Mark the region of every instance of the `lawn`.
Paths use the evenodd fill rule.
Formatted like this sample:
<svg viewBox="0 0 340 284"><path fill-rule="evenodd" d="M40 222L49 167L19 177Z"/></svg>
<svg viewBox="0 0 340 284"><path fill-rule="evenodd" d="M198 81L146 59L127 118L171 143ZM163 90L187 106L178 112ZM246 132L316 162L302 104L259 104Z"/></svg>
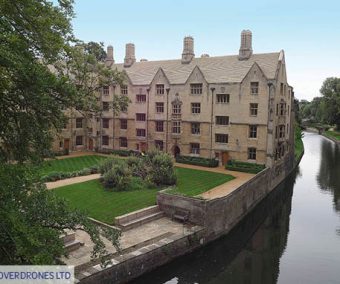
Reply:
<svg viewBox="0 0 340 284"><path fill-rule="evenodd" d="M102 156L93 155L90 155L86 156L82 156L78 157L61 159L57 159L45 161L44 162L40 171L41 176L47 175L48 174L52 172L72 172L81 170L85 168L88 168L97 164L104 159L106 159L106 157Z"/></svg>
<svg viewBox="0 0 340 284"><path fill-rule="evenodd" d="M58 196L63 197L69 201L72 207L84 210L88 212L89 216L106 223L113 224L115 217L146 207L151 206L156 204L157 189L143 189L119 192L106 191L98 180L93 180L87 182L61 187L54 190ZM190 196L194 196L204 192L214 187L233 179L232 176L223 174L197 170L181 168L176 168L178 179L178 183L177 188L170 191L171 192Z"/></svg>
<svg viewBox="0 0 340 284"><path fill-rule="evenodd" d="M329 137L331 137L335 138L335 139L340 141L340 132L338 131L326 131L324 134Z"/></svg>

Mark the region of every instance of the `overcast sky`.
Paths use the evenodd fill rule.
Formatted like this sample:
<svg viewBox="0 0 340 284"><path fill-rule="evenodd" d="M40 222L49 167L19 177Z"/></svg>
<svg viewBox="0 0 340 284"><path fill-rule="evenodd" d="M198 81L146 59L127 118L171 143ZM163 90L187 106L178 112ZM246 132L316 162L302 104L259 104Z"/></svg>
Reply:
<svg viewBox="0 0 340 284"><path fill-rule="evenodd" d="M340 77L340 1L287 0L283 1L241 1L215 0L204 1L194 0L123 0L119 1L103 0L75 0L75 7L76 17L73 22L74 32L79 39L86 41L102 41L106 45L112 44L114 48L114 54L116 62L123 62L126 42L131 42L135 43L137 60L145 57L149 60L172 59L181 57L183 36L192 35L195 41L195 53L197 57L206 52L211 56L238 54L240 42L240 33L242 29L250 29L253 33L253 47L254 53L285 51L287 68L288 81L294 88L297 99L311 99L319 94L319 90L325 78L333 76Z"/></svg>

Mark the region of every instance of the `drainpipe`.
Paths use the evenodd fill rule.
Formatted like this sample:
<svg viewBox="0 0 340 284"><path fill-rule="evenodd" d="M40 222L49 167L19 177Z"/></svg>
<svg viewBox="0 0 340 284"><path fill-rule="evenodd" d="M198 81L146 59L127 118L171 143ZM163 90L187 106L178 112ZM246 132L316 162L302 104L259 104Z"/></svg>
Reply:
<svg viewBox="0 0 340 284"><path fill-rule="evenodd" d="M148 130L149 120L149 98L150 88L147 88L147 104L146 121L146 149L148 152L149 148L149 134Z"/></svg>
<svg viewBox="0 0 340 284"><path fill-rule="evenodd" d="M212 151L213 135L213 112L214 98L214 94L215 88L211 87L213 88L210 88L212 94L211 99L211 131L210 148L210 159L212 159Z"/></svg>
<svg viewBox="0 0 340 284"><path fill-rule="evenodd" d="M165 136L166 140L166 153L168 153L168 106L169 96L170 88L167 88L166 91L167 98L166 105L166 138Z"/></svg>

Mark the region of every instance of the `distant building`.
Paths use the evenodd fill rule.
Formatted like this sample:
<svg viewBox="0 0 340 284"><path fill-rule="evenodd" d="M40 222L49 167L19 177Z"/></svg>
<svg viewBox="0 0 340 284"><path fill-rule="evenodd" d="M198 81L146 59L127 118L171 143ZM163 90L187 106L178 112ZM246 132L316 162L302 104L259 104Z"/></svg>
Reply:
<svg viewBox="0 0 340 284"><path fill-rule="evenodd" d="M252 32L242 31L239 55L210 57L207 53L195 58L194 49L194 39L189 36L184 38L182 58L175 60L149 61L145 59L136 62L134 44L130 43L126 45L126 52L124 63L116 64L114 60L113 47L108 47L106 65L125 72L128 79L127 85L121 86L114 85L105 87L99 95L102 111L101 116L85 118L76 112L70 111L70 119L55 145L55 151L67 148L71 151L85 150L130 149L144 151L156 147L173 155L195 156L219 159L223 165L230 159L253 162L270 166L293 149L293 122L294 116L292 107L293 90L287 82L284 52L253 54L252 45ZM120 94L130 97L131 103L126 111L116 115L107 107L113 99L113 94Z"/></svg>

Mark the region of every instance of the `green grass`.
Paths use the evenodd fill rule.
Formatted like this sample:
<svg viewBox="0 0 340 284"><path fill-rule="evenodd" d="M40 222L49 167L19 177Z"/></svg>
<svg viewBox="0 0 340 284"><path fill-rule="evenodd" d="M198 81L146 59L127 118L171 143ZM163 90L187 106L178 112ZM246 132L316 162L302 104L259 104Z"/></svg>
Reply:
<svg viewBox="0 0 340 284"><path fill-rule="evenodd" d="M325 136L326 136L330 137L335 138L335 139L340 141L340 132L338 131L329 131L331 130L327 131L324 132Z"/></svg>
<svg viewBox="0 0 340 284"><path fill-rule="evenodd" d="M101 161L107 157L93 155L89 155L87 156L83 156L71 158L59 159L44 161L42 166L40 170L39 171L41 176L47 175L48 174L52 172L72 172L81 170L96 165Z"/></svg>
<svg viewBox="0 0 340 284"><path fill-rule="evenodd" d="M156 204L157 189L143 189L118 192L106 191L98 180L94 180L86 182L62 187L53 190L57 195L64 198L69 201L72 207L87 211L89 216L106 223L113 224L115 217ZM197 170L181 168L176 168L178 179L178 187L168 192L190 196L194 196L204 192L214 187L233 179L232 176L223 174Z"/></svg>
<svg viewBox="0 0 340 284"><path fill-rule="evenodd" d="M295 139L295 160L298 160L302 154L303 150L304 150L304 147L302 139Z"/></svg>

